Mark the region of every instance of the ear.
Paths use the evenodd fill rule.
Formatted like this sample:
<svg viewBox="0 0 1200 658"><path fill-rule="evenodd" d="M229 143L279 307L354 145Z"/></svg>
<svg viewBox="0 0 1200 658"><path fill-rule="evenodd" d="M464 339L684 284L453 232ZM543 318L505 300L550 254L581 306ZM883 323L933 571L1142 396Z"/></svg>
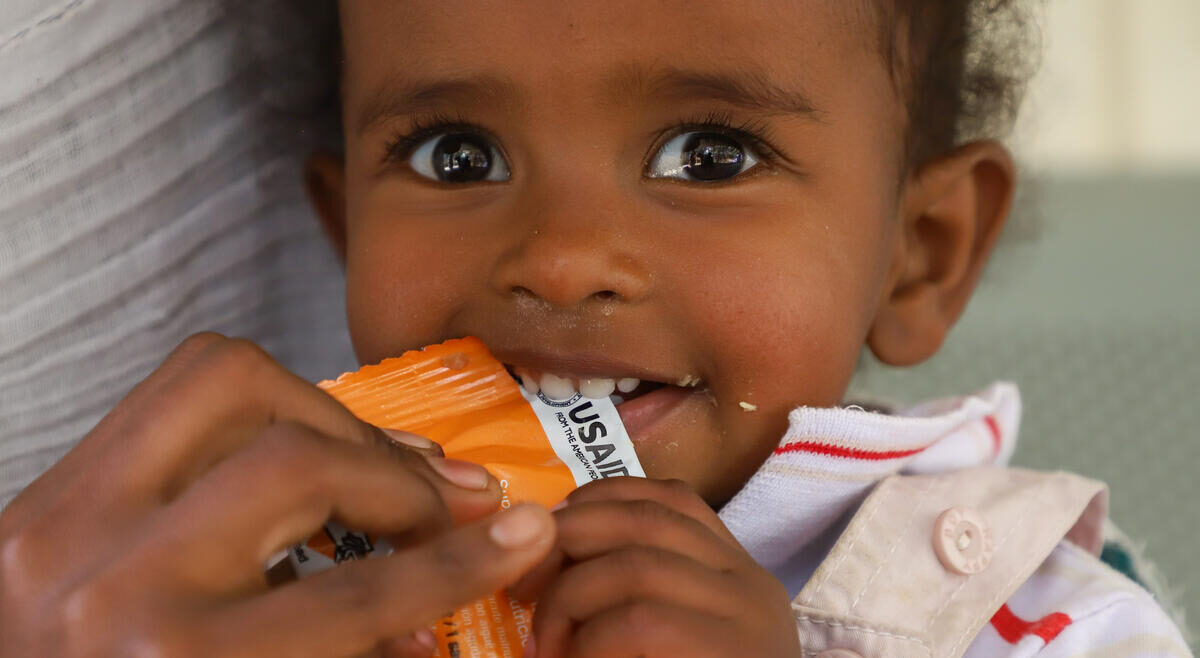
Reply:
<svg viewBox="0 0 1200 658"><path fill-rule="evenodd" d="M916 364L935 354L967 304L1009 214L1015 187L1015 165L1006 147L995 141L972 142L922 166L906 183L901 204L901 229L897 231L892 266L867 342L878 359L890 365L902 366Z"/></svg>
<svg viewBox="0 0 1200 658"><path fill-rule="evenodd" d="M310 202L327 236L339 257L344 263L346 254L346 206L344 162L343 157L327 152L315 153L306 161L304 171L304 181Z"/></svg>

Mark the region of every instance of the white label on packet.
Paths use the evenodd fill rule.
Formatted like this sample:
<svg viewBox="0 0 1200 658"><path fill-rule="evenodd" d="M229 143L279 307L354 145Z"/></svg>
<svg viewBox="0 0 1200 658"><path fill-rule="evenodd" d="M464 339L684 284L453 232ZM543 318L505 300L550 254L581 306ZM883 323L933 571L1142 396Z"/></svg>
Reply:
<svg viewBox="0 0 1200 658"><path fill-rule="evenodd" d="M570 469L578 487L591 481L616 476L646 477L636 455L633 444L625 429L614 404L608 398L598 399L583 398L579 393L566 401L551 400L540 393L532 395L522 387L521 392L536 414L551 445L560 460Z"/></svg>
<svg viewBox="0 0 1200 658"><path fill-rule="evenodd" d="M617 476L646 477L626 431L614 404L608 399L587 399L578 394L566 401L551 400L540 394L531 395L521 386L520 391L535 413L550 444L558 457L570 470L577 486L596 480ZM329 520L323 527L323 533L289 549L288 556L297 575L303 577L324 571L345 561L385 556L392 553L393 547L383 538L348 529Z"/></svg>
<svg viewBox="0 0 1200 658"><path fill-rule="evenodd" d="M302 577L318 573L346 561L390 555L394 549L384 538L371 536L365 533L350 530L333 521L327 521L323 527L324 537L311 538L306 543L291 547L288 552L293 567L298 575Z"/></svg>

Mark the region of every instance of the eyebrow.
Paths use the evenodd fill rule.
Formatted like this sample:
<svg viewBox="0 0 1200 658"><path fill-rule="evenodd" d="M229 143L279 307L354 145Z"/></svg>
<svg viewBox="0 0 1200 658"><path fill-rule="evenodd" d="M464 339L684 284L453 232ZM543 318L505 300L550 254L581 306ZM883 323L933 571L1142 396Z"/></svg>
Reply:
<svg viewBox="0 0 1200 658"><path fill-rule="evenodd" d="M751 70L691 70L674 67L663 67L653 70L637 65L629 65L621 68L611 80L609 88L610 94L623 98L632 95L641 95L675 100L692 99L715 99L737 107L770 115L793 115L819 122L823 113L800 87L787 88L773 82L761 71Z"/></svg>
<svg viewBox="0 0 1200 658"><path fill-rule="evenodd" d="M822 113L801 89L780 87L760 71L689 70L672 67L648 68L640 64L619 66L606 82L606 93L615 104L628 103L631 97L649 97L664 100L718 100L736 107L771 115L793 115L820 122ZM396 116L406 116L447 107L525 103L529 97L512 78L490 73L429 79L395 80L378 88L364 103L355 124L360 135L381 122Z"/></svg>
<svg viewBox="0 0 1200 658"><path fill-rule="evenodd" d="M515 100L523 100L524 96L515 82L510 78L493 74L477 74L433 79L394 80L381 86L366 99L356 121L356 127L359 134L365 133L381 122L396 116L406 116L456 105L462 106L501 103L510 104Z"/></svg>

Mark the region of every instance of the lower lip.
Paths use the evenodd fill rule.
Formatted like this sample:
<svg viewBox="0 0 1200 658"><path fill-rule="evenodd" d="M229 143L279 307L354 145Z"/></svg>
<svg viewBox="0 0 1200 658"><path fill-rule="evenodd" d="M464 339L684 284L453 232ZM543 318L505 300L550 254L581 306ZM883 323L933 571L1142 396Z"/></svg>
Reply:
<svg viewBox="0 0 1200 658"><path fill-rule="evenodd" d="M676 407L691 396L697 394L699 390L668 386L653 391L617 405L616 409L630 438L636 442L659 420L668 414Z"/></svg>

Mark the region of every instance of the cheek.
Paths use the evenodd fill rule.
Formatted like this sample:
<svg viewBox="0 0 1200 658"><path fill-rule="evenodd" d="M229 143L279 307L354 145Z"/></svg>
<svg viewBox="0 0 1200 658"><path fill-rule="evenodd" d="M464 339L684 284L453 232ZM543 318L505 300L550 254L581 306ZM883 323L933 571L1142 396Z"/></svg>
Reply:
<svg viewBox="0 0 1200 658"><path fill-rule="evenodd" d="M854 366L865 332L861 318L861 303L854 291L818 276L791 276L787 273L763 271L747 273L742 282L761 291L753 297L745 296L746 287L723 290L731 299L723 318L716 318L709 328L725 355L721 376L738 399L758 405L793 407L798 403L827 406L838 402ZM712 286L720 286L725 282L713 281Z"/></svg>
<svg viewBox="0 0 1200 658"><path fill-rule="evenodd" d="M720 361L712 364L715 380L722 381L728 390L717 392L732 401L747 401L776 416L800 404L827 406L839 403L855 367L876 306L886 240L880 228L887 211L877 205L852 210L845 206L854 201L842 200L840 214L812 207L807 218L781 212L772 219L744 223L739 235L724 239L723 267L697 270L689 312Z"/></svg>
<svg viewBox="0 0 1200 658"><path fill-rule="evenodd" d="M476 274L470 246L464 241L462 232L451 230L449 222L407 217L388 209L363 208L351 221L347 252L347 312L352 341L361 363L373 363L404 350L417 348L441 340L446 326L463 302L462 293Z"/></svg>

